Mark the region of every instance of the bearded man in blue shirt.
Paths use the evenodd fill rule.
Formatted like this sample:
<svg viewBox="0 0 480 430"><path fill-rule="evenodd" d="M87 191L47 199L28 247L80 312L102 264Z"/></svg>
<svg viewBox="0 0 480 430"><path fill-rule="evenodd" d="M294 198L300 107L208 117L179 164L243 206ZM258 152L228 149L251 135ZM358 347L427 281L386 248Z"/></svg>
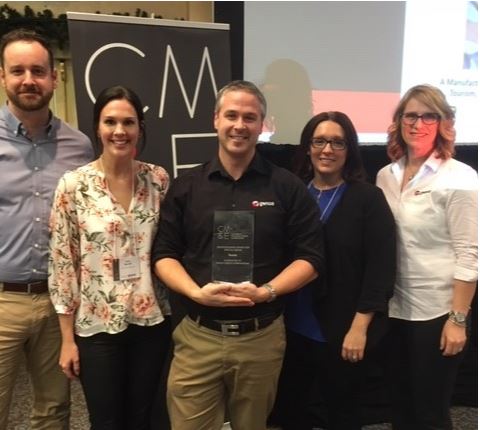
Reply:
<svg viewBox="0 0 480 430"><path fill-rule="evenodd" d="M4 35L0 42L1 81L8 101L0 110L0 169L2 176L0 183L0 430L7 429L8 412L19 364L23 362L20 356L25 355L34 395L31 423L32 430L65 430L69 428L70 401L68 379L63 375L58 363L61 340L57 316L50 301L47 282L48 242L48 224L53 194L59 179L65 171L85 164L93 158L93 149L88 138L53 115L48 107L58 80L52 50L47 40L32 30L16 29Z"/></svg>

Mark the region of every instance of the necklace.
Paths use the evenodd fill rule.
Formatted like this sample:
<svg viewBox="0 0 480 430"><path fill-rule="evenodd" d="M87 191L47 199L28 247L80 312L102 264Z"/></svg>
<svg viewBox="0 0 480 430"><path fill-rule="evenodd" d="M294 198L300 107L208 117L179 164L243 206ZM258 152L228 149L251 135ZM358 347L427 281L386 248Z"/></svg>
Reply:
<svg viewBox="0 0 480 430"><path fill-rule="evenodd" d="M132 214L127 207L127 209L124 208L128 222L126 223L127 231L131 236L133 240L132 244L133 246L132 255L136 255L137 244L136 246L135 223L135 218L132 217ZM135 194L135 163L132 159L132 181L130 203L134 200ZM104 175L105 184L108 191L112 195L107 177L107 173L104 167L102 157L99 157L98 160L100 168ZM118 261L117 250L117 233L115 227L113 230L113 258ZM131 227L132 233L129 232L129 225Z"/></svg>
<svg viewBox="0 0 480 430"><path fill-rule="evenodd" d="M327 213L339 190L344 184L345 183L343 183L333 188L332 188L328 190L324 190L318 189L318 194L316 198L317 206L320 207L320 204L319 204L323 191L330 191L334 190L334 191L322 213L321 212L320 220L323 221ZM313 179L309 184L309 189L315 188L313 184Z"/></svg>
<svg viewBox="0 0 480 430"><path fill-rule="evenodd" d="M408 169L408 166L405 170L405 175L407 176L407 180L410 181L413 179L418 171L418 168L416 171L413 169Z"/></svg>
<svg viewBox="0 0 480 430"><path fill-rule="evenodd" d="M404 173L404 177L406 177L408 182L409 181L410 181L415 178L415 177L419 172L425 160L423 160L423 162L419 164L417 163L413 164L409 163L407 158L405 164Z"/></svg>

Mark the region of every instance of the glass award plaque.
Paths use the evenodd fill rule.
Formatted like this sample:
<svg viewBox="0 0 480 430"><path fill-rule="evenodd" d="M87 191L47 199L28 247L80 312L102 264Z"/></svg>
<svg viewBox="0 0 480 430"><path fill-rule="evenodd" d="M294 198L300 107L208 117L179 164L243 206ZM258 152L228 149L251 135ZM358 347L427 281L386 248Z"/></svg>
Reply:
<svg viewBox="0 0 480 430"><path fill-rule="evenodd" d="M254 228L254 211L215 211L214 216L214 223L212 247L212 280L215 282L228 282L232 283L251 282L253 274L253 250Z"/></svg>

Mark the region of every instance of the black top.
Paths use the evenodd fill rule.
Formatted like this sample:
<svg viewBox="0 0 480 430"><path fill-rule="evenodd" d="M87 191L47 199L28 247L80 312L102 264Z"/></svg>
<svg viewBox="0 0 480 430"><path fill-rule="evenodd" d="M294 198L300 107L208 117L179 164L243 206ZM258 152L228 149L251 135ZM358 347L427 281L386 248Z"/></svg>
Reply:
<svg viewBox="0 0 480 430"><path fill-rule="evenodd" d="M327 295L317 299L318 315L328 340L340 348L356 312L366 313L373 311L375 315L367 333L367 348L373 346L387 330L388 314L388 300L392 296L395 277L396 251L394 218L382 191L375 186L367 183L350 183L330 216L324 225L325 243L327 259L327 269L326 273Z"/></svg>
<svg viewBox="0 0 480 430"><path fill-rule="evenodd" d="M152 251L153 263L162 258L173 258L179 260L196 283L201 287L211 281L211 264L213 219L215 210L254 210L254 254L253 283L259 286L271 280L294 260L302 259L311 263L319 273L323 273L324 257L322 232L317 206L304 184L292 173L269 162L257 153L243 176L235 181L225 170L217 157L207 163L192 169L174 180L161 207L161 220ZM283 298L249 307L211 307L198 304L182 296L186 309L214 319L241 319L273 312L283 312Z"/></svg>

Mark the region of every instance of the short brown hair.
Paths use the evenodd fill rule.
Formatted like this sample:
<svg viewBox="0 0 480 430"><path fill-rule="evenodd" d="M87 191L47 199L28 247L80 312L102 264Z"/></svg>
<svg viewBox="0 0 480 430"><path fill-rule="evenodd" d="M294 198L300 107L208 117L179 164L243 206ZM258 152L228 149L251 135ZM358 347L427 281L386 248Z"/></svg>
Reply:
<svg viewBox="0 0 480 430"><path fill-rule="evenodd" d="M243 91L251 94L255 96L260 104L262 121L266 115L267 105L266 100L262 92L258 88L258 87L251 82L242 80L236 80L229 83L222 88L218 93L216 98L215 109L215 113L218 113L220 110L223 97L226 93L234 91Z"/></svg>
<svg viewBox="0 0 480 430"><path fill-rule="evenodd" d="M45 48L48 53L50 69L53 70L54 68L54 57L52 48L50 43L48 39L34 30L22 28L20 28L11 31L3 35L0 40L0 62L2 69L4 66L4 52L6 47L10 44L14 42L20 41L33 42L37 42Z"/></svg>

